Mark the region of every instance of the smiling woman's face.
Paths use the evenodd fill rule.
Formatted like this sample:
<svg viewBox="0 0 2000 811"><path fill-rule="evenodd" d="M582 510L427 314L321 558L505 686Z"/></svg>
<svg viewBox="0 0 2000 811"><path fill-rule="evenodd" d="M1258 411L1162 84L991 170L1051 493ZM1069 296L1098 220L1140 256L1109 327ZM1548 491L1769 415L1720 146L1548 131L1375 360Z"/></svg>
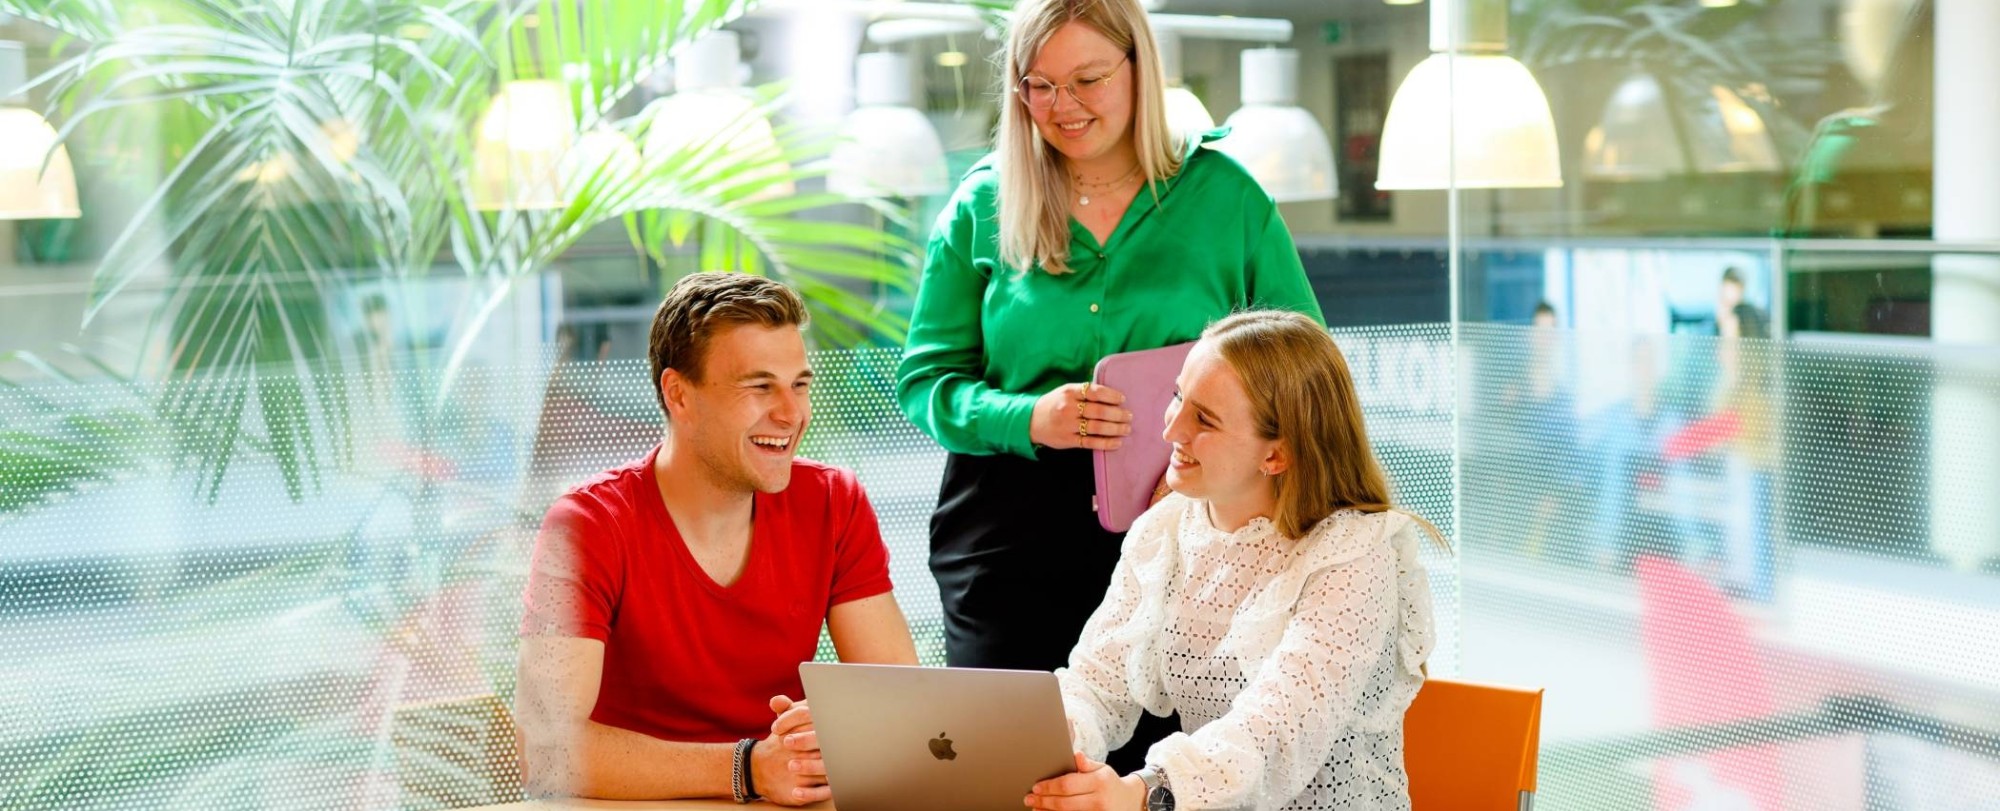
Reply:
<svg viewBox="0 0 2000 811"><path fill-rule="evenodd" d="M1028 67L1026 76L1075 89L1098 83L1103 95L1090 104L1081 104L1068 88L1057 90L1053 105L1045 109L1029 108L1029 113L1042 137L1072 162L1089 163L1130 147L1136 73L1125 52L1097 30L1080 22L1070 22L1055 31Z"/></svg>
<svg viewBox="0 0 2000 811"><path fill-rule="evenodd" d="M1185 496L1209 501L1219 518L1270 515L1275 491L1269 475L1283 471L1278 441L1265 439L1257 434L1254 406L1240 376L1206 339L1193 347L1176 382L1176 394L1166 411L1163 438L1172 445L1172 459L1165 478L1169 486Z"/></svg>

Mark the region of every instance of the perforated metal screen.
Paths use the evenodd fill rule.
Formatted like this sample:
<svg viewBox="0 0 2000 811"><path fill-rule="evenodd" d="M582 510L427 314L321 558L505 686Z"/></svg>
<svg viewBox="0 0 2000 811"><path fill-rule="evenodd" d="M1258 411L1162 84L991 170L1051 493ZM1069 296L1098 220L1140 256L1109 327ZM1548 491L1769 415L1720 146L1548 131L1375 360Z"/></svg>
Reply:
<svg viewBox="0 0 2000 811"><path fill-rule="evenodd" d="M496 737L511 702L521 581L540 514L561 490L599 470L642 455L659 438L661 425L644 361L469 369L449 381L439 372L349 376L328 389L347 398L344 422L314 424L314 458L289 467L254 449L236 454L218 480L187 454L188 426L160 413L158 391L103 382L0 389L0 416L15 443L40 442L48 450L0 520L0 807L25 809L455 807L518 797L511 738ZM924 560L944 453L903 418L892 402L895 350L817 353L815 420L803 453L857 470L880 516L899 596L926 662L942 663L937 597ZM1371 425L1404 499L1438 522L1450 517L1448 398L1410 399L1413 383L1393 368L1444 352L1446 332L1438 327L1343 334L1374 409ZM1439 558L1441 600L1451 600L1450 559ZM252 413L245 430L265 430Z"/></svg>

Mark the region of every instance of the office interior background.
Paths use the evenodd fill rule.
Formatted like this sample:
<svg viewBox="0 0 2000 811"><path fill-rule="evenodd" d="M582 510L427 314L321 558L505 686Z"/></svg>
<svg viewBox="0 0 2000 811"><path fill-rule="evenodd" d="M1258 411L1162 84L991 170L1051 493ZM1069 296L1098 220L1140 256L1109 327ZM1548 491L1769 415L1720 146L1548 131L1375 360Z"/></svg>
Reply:
<svg viewBox="0 0 2000 811"><path fill-rule="evenodd" d="M813 304L818 391L804 455L856 468L881 516L899 596L926 662L942 662L936 593L923 561L943 454L893 407L893 372L924 240L956 177L988 150L998 107L996 3L598 0L0 0L0 808L457 808L519 795L511 740L503 738L526 558L544 507L571 483L644 452L662 431L644 360L650 317L664 287L696 268L764 272L799 286ZM1278 197L1326 315L1361 384L1371 435L1404 504L1448 530L1453 546L1429 554L1443 642L1431 673L1545 689L1538 802L1548 809L1991 809L2000 803L2000 100L2000 4L1987 0L1167 0L1152 2L1180 129L1230 124L1228 148Z"/></svg>

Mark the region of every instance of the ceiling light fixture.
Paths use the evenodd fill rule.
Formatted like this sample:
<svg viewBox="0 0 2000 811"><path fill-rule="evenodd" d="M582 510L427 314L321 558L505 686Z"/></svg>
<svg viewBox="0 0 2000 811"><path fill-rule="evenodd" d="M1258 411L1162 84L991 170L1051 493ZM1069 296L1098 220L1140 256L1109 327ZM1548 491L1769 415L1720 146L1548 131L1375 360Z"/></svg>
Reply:
<svg viewBox="0 0 2000 811"><path fill-rule="evenodd" d="M1547 98L1526 67L1506 53L1508 4L1503 0L1433 0L1431 7L1431 55L1413 69L1393 96L1384 126L1376 188L1386 190L1557 187L1562 185L1557 138Z"/></svg>
<svg viewBox="0 0 2000 811"><path fill-rule="evenodd" d="M1297 105L1299 52L1290 49L1258 48L1241 53L1242 98L1245 105L1228 118L1229 135L1213 143L1211 147L1238 159L1277 202L1295 202L1336 198L1338 191L1331 145L1321 125L1309 112Z"/></svg>
<svg viewBox="0 0 2000 811"><path fill-rule="evenodd" d="M0 149L0 219L64 219L80 217L74 173L67 149L58 139L56 131L41 115L26 107L26 98L21 89L27 82L25 51L19 42L0 42L0 143L6 146Z"/></svg>
<svg viewBox="0 0 2000 811"><path fill-rule="evenodd" d="M682 150L700 146L719 136L729 139L723 149L733 156L754 156L763 159L763 166L735 184L758 178L791 174L790 165L784 161L772 126L743 87L739 37L734 31L715 30L689 43L674 57L674 93L651 103L642 114L650 120L641 152L648 161L657 161ZM790 196L796 189L789 179L774 182L757 192L763 198Z"/></svg>
<svg viewBox="0 0 2000 811"><path fill-rule="evenodd" d="M568 89L559 81L545 79L513 80L504 84L478 122L474 148L473 201L477 210L520 210L560 208L564 206L561 162L576 141Z"/></svg>
<svg viewBox="0 0 2000 811"><path fill-rule="evenodd" d="M842 195L916 197L948 191L946 162L941 139L930 121L912 105L910 57L900 53L878 52L858 55L856 67L856 108L843 121L840 140L830 155L829 190Z"/></svg>
<svg viewBox="0 0 2000 811"><path fill-rule="evenodd" d="M1781 168L1777 147L1762 117L1738 94L1727 88L1712 85L1704 92L1677 90L1650 72L1642 71L1625 80L1612 94L1597 125L1585 137L1583 172L1587 178L1611 180L1653 180L1679 175L1715 173L1778 172Z"/></svg>

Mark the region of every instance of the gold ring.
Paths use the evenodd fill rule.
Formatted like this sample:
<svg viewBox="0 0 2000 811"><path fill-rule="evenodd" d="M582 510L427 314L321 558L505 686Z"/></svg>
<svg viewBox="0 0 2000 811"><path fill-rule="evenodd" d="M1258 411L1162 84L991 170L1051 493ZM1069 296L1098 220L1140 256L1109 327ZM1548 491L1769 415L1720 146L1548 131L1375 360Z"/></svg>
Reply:
<svg viewBox="0 0 2000 811"><path fill-rule="evenodd" d="M1087 420L1080 418L1078 425L1077 433L1079 437L1088 437L1089 435L1087 428Z"/></svg>
<svg viewBox="0 0 2000 811"><path fill-rule="evenodd" d="M1080 419L1085 417L1085 413L1086 403L1083 401L1078 401L1078 413Z"/></svg>

